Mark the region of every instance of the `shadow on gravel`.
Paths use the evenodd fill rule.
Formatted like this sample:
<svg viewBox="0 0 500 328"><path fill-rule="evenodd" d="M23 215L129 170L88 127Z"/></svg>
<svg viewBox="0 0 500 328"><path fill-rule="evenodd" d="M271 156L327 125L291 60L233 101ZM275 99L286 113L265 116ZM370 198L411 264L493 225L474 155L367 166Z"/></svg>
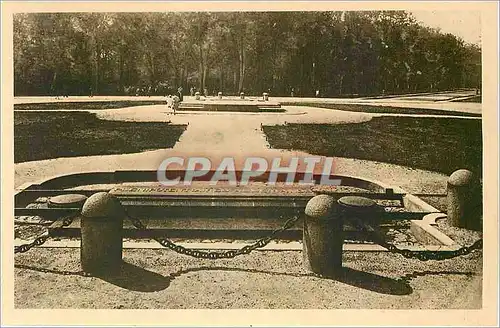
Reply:
<svg viewBox="0 0 500 328"><path fill-rule="evenodd" d="M97 277L109 283L122 288L133 291L146 292L157 292L165 289L169 287L171 279L154 272L136 266L129 263L123 262L120 272L114 275L101 275Z"/></svg>
<svg viewBox="0 0 500 328"><path fill-rule="evenodd" d="M382 276L367 272L360 271L346 267L344 267L341 273L337 276L333 278L325 278L327 279L331 279L356 287L383 294L396 295L408 295L414 291L406 281L398 280Z"/></svg>
<svg viewBox="0 0 500 328"><path fill-rule="evenodd" d="M344 267L341 273L335 277L317 277L318 279L323 279L341 282L352 286L383 294L396 295L409 295L414 291L408 283L409 282L389 278L366 272ZM200 267L184 269L170 274L172 280L184 274L203 271L220 271L233 272L254 273L271 275L276 276L305 277L316 277L316 276L310 273L297 273L277 272L254 269L250 269L229 267L213 267L203 266Z"/></svg>
<svg viewBox="0 0 500 328"><path fill-rule="evenodd" d="M154 272L149 271L131 264L123 262L120 272L113 275L102 274L98 275L90 275L80 271L69 271L63 270L42 268L38 267L20 264L15 264L14 267L18 269L36 271L36 272L52 274L68 276L78 276L86 278L97 278L114 285L131 291L148 292L155 292L163 290L169 287L171 278L163 276Z"/></svg>

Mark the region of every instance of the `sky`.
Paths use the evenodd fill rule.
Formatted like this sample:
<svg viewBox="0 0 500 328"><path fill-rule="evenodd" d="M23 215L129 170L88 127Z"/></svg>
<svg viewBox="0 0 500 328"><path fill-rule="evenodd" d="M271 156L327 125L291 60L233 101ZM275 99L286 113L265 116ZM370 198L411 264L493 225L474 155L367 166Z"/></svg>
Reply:
<svg viewBox="0 0 500 328"><path fill-rule="evenodd" d="M415 18L424 25L440 28L443 33L451 33L463 39L464 41L480 45L481 29L481 16L480 11L470 11L459 10L455 11L411 11Z"/></svg>

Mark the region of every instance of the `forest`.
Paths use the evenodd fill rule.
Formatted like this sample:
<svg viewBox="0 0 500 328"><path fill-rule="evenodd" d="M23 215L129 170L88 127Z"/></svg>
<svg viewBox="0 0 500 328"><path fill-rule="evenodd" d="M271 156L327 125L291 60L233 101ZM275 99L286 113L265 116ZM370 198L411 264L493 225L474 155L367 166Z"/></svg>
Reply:
<svg viewBox="0 0 500 328"><path fill-rule="evenodd" d="M173 93L180 85L186 90L195 89L212 96L220 91L227 95L241 93L259 95L267 91L272 96L314 96L317 90L322 97L340 97L428 92L465 88L481 88L481 46L468 43L457 37L419 24L410 13L403 11L292 11L288 12L165 12L143 13L20 13L14 15L14 88L16 96L31 95L162 95Z"/></svg>

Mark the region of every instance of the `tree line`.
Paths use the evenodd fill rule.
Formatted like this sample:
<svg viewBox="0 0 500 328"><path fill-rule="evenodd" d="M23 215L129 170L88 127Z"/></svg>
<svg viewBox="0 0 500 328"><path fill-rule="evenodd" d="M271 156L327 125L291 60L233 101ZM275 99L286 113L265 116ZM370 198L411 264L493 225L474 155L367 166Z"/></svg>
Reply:
<svg viewBox="0 0 500 328"><path fill-rule="evenodd" d="M203 93L214 94L220 91L227 95L238 93L284 95L310 96L319 91L321 96L373 95L435 91L462 88L479 88L481 83L481 50L479 46L466 43L458 37L418 24L410 13L403 11L346 11L342 12L236 12L92 13L23 13L14 15L14 79L15 95L89 95L172 94L180 85L186 90L195 88Z"/></svg>

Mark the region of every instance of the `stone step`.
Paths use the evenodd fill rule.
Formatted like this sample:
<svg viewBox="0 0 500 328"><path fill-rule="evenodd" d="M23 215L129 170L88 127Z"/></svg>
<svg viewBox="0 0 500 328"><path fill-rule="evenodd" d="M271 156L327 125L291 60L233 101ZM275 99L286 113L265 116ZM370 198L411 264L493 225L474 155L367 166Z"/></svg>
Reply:
<svg viewBox="0 0 500 328"><path fill-rule="evenodd" d="M123 238L143 238L161 236L168 236L169 238L214 239L238 239L242 240L251 239L256 239L267 236L273 231L282 227L289 217L281 218L274 217L265 219L259 218L195 218L197 217L185 218L172 217L161 219L155 219L139 217L135 217L147 226L147 230L143 231L137 230L128 219L124 219L123 229ZM55 221L48 229L51 237L80 237L80 229L81 217L77 216L68 227L62 227L62 220ZM288 240L300 240L302 237L302 219L293 227L279 234L279 239ZM354 240L369 240L369 236L365 233L360 231L349 225L344 225L345 239Z"/></svg>
<svg viewBox="0 0 500 328"><path fill-rule="evenodd" d="M146 216L150 218L180 217L187 218L191 217L196 218L205 218L209 219L214 218L229 218L233 217L246 218L259 217L265 219L282 216L291 216L297 213L303 213L305 207L305 203L303 206L291 207L282 207L278 205L263 208L261 207L236 207L214 206L208 206L204 207L198 206L180 206L176 207L170 206L152 206L138 205L125 206L127 213L133 216Z"/></svg>

